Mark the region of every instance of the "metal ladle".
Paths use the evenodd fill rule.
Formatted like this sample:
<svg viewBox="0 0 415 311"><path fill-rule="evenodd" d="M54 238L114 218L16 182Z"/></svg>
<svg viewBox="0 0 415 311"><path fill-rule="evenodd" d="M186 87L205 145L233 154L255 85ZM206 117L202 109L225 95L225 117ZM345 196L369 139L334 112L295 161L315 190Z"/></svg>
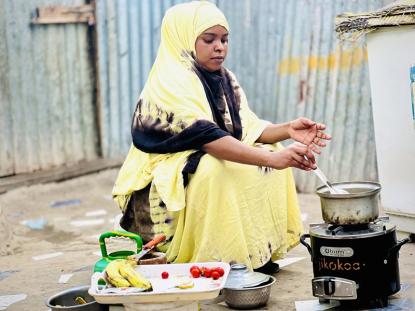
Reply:
<svg viewBox="0 0 415 311"><path fill-rule="evenodd" d="M313 171L317 177L318 176L321 181L325 184L331 194L349 194L349 192L345 190L335 187L330 183L324 173L317 167L317 168L313 170Z"/></svg>
<svg viewBox="0 0 415 311"><path fill-rule="evenodd" d="M334 187L333 186L328 180L324 173L320 170L318 166L317 165L316 169L312 170L317 177L324 183L329 190L330 194L349 194L349 192L342 189L341 189ZM307 161L309 160L305 154L304 157Z"/></svg>

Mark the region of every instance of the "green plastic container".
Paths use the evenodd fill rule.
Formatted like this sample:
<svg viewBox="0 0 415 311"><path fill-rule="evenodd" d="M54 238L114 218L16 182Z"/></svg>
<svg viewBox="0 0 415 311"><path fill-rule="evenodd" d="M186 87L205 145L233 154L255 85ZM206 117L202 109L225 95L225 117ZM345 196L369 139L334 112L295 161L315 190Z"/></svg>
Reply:
<svg viewBox="0 0 415 311"><path fill-rule="evenodd" d="M109 262L116 259L126 259L128 256L133 255L141 251L142 247L142 238L138 235L134 233L126 231L112 231L104 233L100 236L99 241L102 257L99 261L97 261L94 267L94 272L100 272L104 271ZM137 248L136 252L128 250L122 250L114 252L108 254L105 239L112 237L125 237L130 238L136 241Z"/></svg>

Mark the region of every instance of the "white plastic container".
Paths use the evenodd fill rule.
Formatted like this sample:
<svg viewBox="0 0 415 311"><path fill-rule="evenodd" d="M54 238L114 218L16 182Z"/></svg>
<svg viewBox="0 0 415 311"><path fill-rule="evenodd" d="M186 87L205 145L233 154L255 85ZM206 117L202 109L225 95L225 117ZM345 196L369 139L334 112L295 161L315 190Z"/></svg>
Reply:
<svg viewBox="0 0 415 311"><path fill-rule="evenodd" d="M152 283L153 290L149 292L129 292L127 291L115 293L102 293L99 288L98 283L98 278L103 277L103 273L95 272L91 278L91 286L89 290L89 294L94 297L97 302L103 304L123 304L130 309L135 307L130 304L163 304L171 302L190 301L196 301L212 299L217 297L224 286L230 270L229 264L221 262L205 262L201 263L171 264L149 265L140 265L135 268ZM194 265L201 267L220 267L224 269L224 275L216 281L211 278L200 277L192 279L194 284L192 288L181 289L176 287L180 278L186 277L190 277L190 268ZM161 273L165 271L169 273L169 279L161 279Z"/></svg>
<svg viewBox="0 0 415 311"><path fill-rule="evenodd" d="M379 181L382 186L381 197L382 207L389 216L392 223L396 224L399 231L415 233L415 132L412 107L413 95L411 91L410 70L415 63L415 25L406 26L386 27L372 32L367 35L368 56L372 101L375 136L379 177Z"/></svg>

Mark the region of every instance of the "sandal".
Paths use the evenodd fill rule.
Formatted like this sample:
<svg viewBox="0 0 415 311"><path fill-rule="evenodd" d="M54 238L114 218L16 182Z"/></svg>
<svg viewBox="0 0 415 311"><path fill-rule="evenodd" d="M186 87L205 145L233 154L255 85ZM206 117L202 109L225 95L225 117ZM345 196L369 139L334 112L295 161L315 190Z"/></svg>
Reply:
<svg viewBox="0 0 415 311"><path fill-rule="evenodd" d="M258 268L254 269L255 272L258 272L271 275L271 274L275 274L279 272L280 270L279 264L274 262L270 260L264 265Z"/></svg>

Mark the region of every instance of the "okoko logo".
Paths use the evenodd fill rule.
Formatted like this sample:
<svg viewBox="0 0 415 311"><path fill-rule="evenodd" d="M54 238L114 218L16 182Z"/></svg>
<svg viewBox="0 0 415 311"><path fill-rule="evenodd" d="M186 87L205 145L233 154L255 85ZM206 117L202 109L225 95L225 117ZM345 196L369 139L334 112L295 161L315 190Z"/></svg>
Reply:
<svg viewBox="0 0 415 311"><path fill-rule="evenodd" d="M360 262L344 262L344 261L339 259L339 258L334 259L326 258L322 257L324 258L318 258L317 263L318 267L318 271L324 270L339 271L359 271L361 268Z"/></svg>

